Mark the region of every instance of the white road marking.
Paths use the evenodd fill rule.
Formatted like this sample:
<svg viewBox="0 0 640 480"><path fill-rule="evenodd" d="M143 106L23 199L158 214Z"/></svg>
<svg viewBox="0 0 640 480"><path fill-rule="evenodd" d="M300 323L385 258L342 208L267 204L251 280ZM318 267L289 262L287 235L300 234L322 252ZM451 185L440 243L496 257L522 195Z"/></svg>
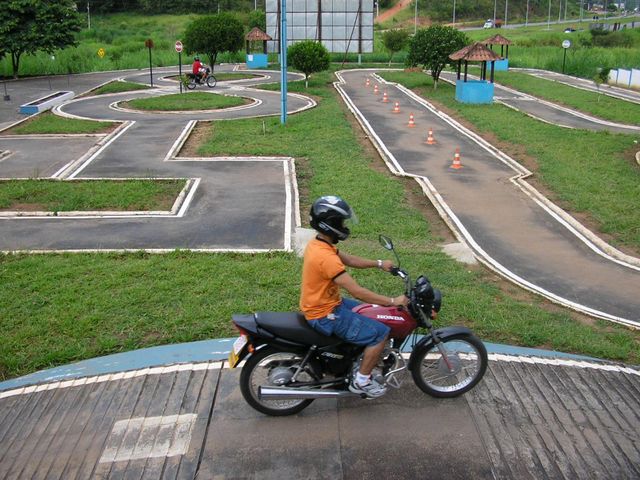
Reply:
<svg viewBox="0 0 640 480"><path fill-rule="evenodd" d="M174 415L150 417L141 417L119 421L115 423L107 440L106 446L98 463L106 463L151 458L168 457L185 454L188 450L194 425L197 418L196 414Z"/></svg>

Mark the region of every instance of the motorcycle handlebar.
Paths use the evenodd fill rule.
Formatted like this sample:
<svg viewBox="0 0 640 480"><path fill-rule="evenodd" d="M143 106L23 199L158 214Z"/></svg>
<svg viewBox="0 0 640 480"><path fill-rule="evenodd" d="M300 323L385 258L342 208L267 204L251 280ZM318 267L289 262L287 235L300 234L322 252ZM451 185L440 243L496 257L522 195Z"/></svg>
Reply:
<svg viewBox="0 0 640 480"><path fill-rule="evenodd" d="M406 279L408 275L407 272L406 272L401 269L397 267L393 267L390 269L390 273L394 276L398 276L403 279Z"/></svg>

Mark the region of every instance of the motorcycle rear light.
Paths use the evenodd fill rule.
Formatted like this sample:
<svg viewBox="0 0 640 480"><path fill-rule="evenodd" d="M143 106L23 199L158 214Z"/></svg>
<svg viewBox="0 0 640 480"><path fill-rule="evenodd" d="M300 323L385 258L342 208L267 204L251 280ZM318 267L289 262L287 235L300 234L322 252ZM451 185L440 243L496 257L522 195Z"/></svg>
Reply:
<svg viewBox="0 0 640 480"><path fill-rule="evenodd" d="M254 346L253 345L249 343L247 347L247 348L249 352L249 353L253 353L255 350Z"/></svg>
<svg viewBox="0 0 640 480"><path fill-rule="evenodd" d="M239 331L241 335L248 337L249 337L249 333L245 330L240 327L236 324L234 322L234 327Z"/></svg>

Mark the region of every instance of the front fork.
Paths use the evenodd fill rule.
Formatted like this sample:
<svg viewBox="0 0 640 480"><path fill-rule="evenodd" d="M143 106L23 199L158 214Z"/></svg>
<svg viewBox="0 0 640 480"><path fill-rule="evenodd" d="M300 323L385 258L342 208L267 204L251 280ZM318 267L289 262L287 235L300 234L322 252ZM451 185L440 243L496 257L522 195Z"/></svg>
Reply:
<svg viewBox="0 0 640 480"><path fill-rule="evenodd" d="M434 328L430 318L429 319L419 307L417 309L429 332L433 340L434 345L435 345L442 357L446 366L450 373L454 373L454 369L448 357L447 352L445 348L443 343Z"/></svg>

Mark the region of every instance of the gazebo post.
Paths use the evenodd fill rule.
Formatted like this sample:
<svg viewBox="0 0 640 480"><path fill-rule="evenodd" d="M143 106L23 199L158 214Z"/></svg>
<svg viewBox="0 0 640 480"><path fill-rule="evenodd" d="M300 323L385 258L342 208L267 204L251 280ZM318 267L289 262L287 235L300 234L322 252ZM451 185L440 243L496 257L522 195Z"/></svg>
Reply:
<svg viewBox="0 0 640 480"><path fill-rule="evenodd" d="M508 54L509 46L507 43L506 48L506 53L505 58L509 59L508 58Z"/></svg>
<svg viewBox="0 0 640 480"><path fill-rule="evenodd" d="M458 60L457 67L457 80L460 80L461 76L461 60Z"/></svg>
<svg viewBox="0 0 640 480"><path fill-rule="evenodd" d="M501 57L504 57L504 45L501 45Z"/></svg>
<svg viewBox="0 0 640 480"><path fill-rule="evenodd" d="M494 77L495 65L495 61L491 61L491 65L490 82L493 83L494 83Z"/></svg>
<svg viewBox="0 0 640 480"><path fill-rule="evenodd" d="M465 60L464 77L464 82L467 82L468 63L468 62L469 61Z"/></svg>

